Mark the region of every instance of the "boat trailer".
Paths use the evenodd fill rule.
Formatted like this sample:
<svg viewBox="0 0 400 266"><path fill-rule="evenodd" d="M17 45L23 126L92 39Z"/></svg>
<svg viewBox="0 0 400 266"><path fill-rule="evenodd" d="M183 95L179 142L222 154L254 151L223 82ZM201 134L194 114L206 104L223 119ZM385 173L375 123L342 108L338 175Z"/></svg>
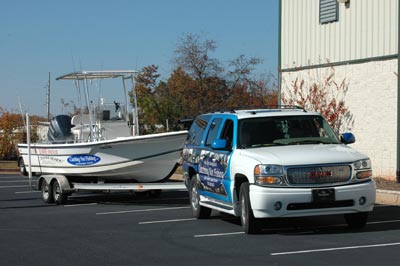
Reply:
<svg viewBox="0 0 400 266"><path fill-rule="evenodd" d="M81 183L69 182L66 176L62 175L43 175L37 178L37 182L31 182L31 187L41 191L42 198L45 203L55 203L59 205L63 205L67 203L67 198L73 193L84 191L116 192L133 192L138 193L147 192L150 197L158 197L162 191L181 190L187 190L187 189L183 181L174 181L154 183Z"/></svg>

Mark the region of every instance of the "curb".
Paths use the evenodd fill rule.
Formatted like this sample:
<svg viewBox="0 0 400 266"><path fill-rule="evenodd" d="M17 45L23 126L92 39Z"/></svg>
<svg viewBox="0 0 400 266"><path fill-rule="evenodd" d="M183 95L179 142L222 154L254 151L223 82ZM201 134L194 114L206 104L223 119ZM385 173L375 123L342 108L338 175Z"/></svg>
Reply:
<svg viewBox="0 0 400 266"><path fill-rule="evenodd" d="M387 190L377 189L376 192L376 203L378 204L387 205L391 205L400 206L400 191Z"/></svg>

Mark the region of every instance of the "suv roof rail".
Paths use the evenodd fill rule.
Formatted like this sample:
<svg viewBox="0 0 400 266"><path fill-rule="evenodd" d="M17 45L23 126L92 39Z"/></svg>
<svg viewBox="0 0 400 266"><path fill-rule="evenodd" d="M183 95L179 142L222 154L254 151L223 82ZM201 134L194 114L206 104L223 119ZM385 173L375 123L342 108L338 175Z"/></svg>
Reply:
<svg viewBox="0 0 400 266"><path fill-rule="evenodd" d="M308 111L304 108L300 106L292 105L264 105L266 106L261 106L257 107L253 106L231 108L212 110L214 111L210 111L210 113L218 113L216 112L225 113L237 113L237 111L248 111L255 110L253 111L260 110L271 109L277 110L281 109L295 110L302 110L305 112L307 112Z"/></svg>
<svg viewBox="0 0 400 266"><path fill-rule="evenodd" d="M267 104L266 109L294 109L303 110L304 112L308 112L303 107L295 105L268 105Z"/></svg>

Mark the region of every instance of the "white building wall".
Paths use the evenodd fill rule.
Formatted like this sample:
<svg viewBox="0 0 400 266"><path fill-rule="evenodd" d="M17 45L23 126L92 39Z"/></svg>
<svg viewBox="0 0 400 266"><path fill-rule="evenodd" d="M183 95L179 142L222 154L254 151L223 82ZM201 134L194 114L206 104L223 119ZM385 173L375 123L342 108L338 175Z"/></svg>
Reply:
<svg viewBox="0 0 400 266"><path fill-rule="evenodd" d="M352 60L397 54L398 26L397 20L398 12L398 0L350 0L350 4L347 8L345 4L339 4L339 18L337 22L322 24L319 23L319 0L281 0L281 68L284 69L323 64L329 62L340 62Z"/></svg>
<svg viewBox="0 0 400 266"><path fill-rule="evenodd" d="M350 131L356 135L356 143L351 145L358 150L365 153L371 158L373 166L374 176L382 177L395 180L396 176L396 156L397 90L397 59L392 60L378 61L349 65L335 66L335 82L341 82L345 77L349 84L349 89L346 95L345 102L351 112L354 116L354 124ZM329 67L291 72L283 72L281 88L283 94L292 88L293 81L297 78L308 80L318 75L318 77L325 77L329 70Z"/></svg>

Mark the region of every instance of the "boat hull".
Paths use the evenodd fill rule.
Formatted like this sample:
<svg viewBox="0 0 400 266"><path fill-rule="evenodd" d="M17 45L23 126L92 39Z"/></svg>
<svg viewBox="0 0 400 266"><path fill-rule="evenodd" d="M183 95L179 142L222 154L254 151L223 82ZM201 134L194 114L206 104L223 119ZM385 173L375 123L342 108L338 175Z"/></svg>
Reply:
<svg viewBox="0 0 400 266"><path fill-rule="evenodd" d="M111 140L87 143L59 144L31 144L31 170L36 174L60 174L69 177L94 177L106 181L158 182L168 177L175 168L180 158L180 153L187 135L187 131L181 131L177 132L165 133L130 137L122 137ZM28 148L27 144L18 144L20 154L23 158L26 169L29 170Z"/></svg>

